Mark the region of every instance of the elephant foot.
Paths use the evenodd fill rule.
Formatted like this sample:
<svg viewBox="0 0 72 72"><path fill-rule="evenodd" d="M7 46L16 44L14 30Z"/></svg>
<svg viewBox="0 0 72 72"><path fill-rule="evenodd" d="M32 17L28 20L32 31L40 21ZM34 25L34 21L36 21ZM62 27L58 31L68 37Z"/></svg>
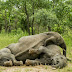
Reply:
<svg viewBox="0 0 72 72"><path fill-rule="evenodd" d="M13 64L11 60L9 61L4 62L4 66L9 67L13 66Z"/></svg>
<svg viewBox="0 0 72 72"><path fill-rule="evenodd" d="M32 66L39 65L39 61L33 60L29 60L28 58L25 62L25 63L27 66L32 65Z"/></svg>
<svg viewBox="0 0 72 72"><path fill-rule="evenodd" d="M23 62L21 61L14 61L14 65L17 66L22 66L23 64Z"/></svg>
<svg viewBox="0 0 72 72"><path fill-rule="evenodd" d="M33 64L31 60L27 59L25 62L25 66L26 64L28 66Z"/></svg>

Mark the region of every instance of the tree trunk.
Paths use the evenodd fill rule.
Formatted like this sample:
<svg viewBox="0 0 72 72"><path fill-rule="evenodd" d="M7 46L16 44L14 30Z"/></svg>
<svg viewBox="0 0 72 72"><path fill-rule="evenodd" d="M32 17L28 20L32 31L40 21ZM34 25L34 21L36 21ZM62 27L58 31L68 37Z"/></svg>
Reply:
<svg viewBox="0 0 72 72"><path fill-rule="evenodd" d="M33 15L32 26L32 35L34 35L33 24L34 26L34 4L33 0L32 0L33 4L32 7L33 11Z"/></svg>
<svg viewBox="0 0 72 72"><path fill-rule="evenodd" d="M17 32L17 21L15 19L15 29Z"/></svg>
<svg viewBox="0 0 72 72"><path fill-rule="evenodd" d="M48 27L48 31L51 31L51 27L49 25Z"/></svg>
<svg viewBox="0 0 72 72"><path fill-rule="evenodd" d="M25 12L27 16L27 20L26 18L27 22L28 32L30 36L30 28L29 30L30 26L29 21L29 16L26 5L26 0L25 2Z"/></svg>
<svg viewBox="0 0 72 72"><path fill-rule="evenodd" d="M5 11L5 19L4 17L5 21L5 32L7 32L8 24L7 25L7 20L6 9Z"/></svg>
<svg viewBox="0 0 72 72"><path fill-rule="evenodd" d="M9 23L8 32L10 33L11 32L11 28L10 17L10 12L9 14Z"/></svg>
<svg viewBox="0 0 72 72"><path fill-rule="evenodd" d="M38 26L38 35L39 33L39 24Z"/></svg>
<svg viewBox="0 0 72 72"><path fill-rule="evenodd" d="M0 26L0 34L2 30L2 23L3 25L2 20L0 20L1 21ZM0 14L2 14L2 18L3 18L3 14L1 12Z"/></svg>
<svg viewBox="0 0 72 72"><path fill-rule="evenodd" d="M2 29L2 24L0 24L0 34Z"/></svg>
<svg viewBox="0 0 72 72"><path fill-rule="evenodd" d="M55 6L55 0L53 0L53 9Z"/></svg>
<svg viewBox="0 0 72 72"><path fill-rule="evenodd" d="M17 32L17 24L18 20L16 16L15 17L14 23L15 22L14 28Z"/></svg>

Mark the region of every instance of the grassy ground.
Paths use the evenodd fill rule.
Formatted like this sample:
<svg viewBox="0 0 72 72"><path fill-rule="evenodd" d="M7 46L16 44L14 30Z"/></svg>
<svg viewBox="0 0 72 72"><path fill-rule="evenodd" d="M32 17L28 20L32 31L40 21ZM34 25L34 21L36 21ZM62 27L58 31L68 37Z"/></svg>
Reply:
<svg viewBox="0 0 72 72"><path fill-rule="evenodd" d="M25 66L21 66L19 67L20 66L6 67L2 67L1 65L0 70L0 72L72 72L72 65L72 61L71 62L69 61L68 60L68 64L65 68L61 69L55 69L50 66L45 65L44 67L44 65L36 66L27 66L23 65ZM0 34L0 49L1 49L7 46L12 43L16 43L20 37L25 36L23 35L28 35L26 34L15 34L17 35L9 34ZM68 59L72 60L72 45L71 42L72 44L72 37L70 32L68 35L63 35L63 37L66 43L67 47L67 58L70 58Z"/></svg>

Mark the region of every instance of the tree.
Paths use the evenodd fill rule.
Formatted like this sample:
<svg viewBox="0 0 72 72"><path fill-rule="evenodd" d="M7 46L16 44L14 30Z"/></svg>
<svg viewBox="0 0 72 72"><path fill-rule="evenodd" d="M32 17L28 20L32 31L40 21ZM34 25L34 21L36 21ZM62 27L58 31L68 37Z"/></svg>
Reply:
<svg viewBox="0 0 72 72"><path fill-rule="evenodd" d="M48 27L48 31L49 30L51 30L51 27L55 24L57 23L57 19L55 15L53 13L49 12L45 9L40 9L39 11L38 9L38 13L37 11L34 16L35 20L35 23L33 24L37 24L39 26ZM32 17L33 19L33 16ZM50 29L49 29L49 28L50 28Z"/></svg>
<svg viewBox="0 0 72 72"><path fill-rule="evenodd" d="M65 28L68 27L72 28L70 27L72 26L71 23L72 22L71 19L72 6L71 3L72 1L70 0L69 1L63 0L6 0L6 2L5 2L1 0L0 3L0 32L3 29L5 29L5 32L7 32L11 33L12 29L13 30L17 31L18 28L22 28L21 29L24 33L25 31L28 32L29 36L31 33L32 35L36 33L48 31L56 31L60 33L64 33L65 32Z"/></svg>

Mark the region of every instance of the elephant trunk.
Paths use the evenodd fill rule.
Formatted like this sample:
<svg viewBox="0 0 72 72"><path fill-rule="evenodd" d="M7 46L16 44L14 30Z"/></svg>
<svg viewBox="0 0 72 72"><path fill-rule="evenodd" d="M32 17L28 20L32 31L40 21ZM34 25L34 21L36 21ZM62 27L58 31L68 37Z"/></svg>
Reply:
<svg viewBox="0 0 72 72"><path fill-rule="evenodd" d="M64 41L63 43L59 45L63 50L63 54L66 58L66 45Z"/></svg>

